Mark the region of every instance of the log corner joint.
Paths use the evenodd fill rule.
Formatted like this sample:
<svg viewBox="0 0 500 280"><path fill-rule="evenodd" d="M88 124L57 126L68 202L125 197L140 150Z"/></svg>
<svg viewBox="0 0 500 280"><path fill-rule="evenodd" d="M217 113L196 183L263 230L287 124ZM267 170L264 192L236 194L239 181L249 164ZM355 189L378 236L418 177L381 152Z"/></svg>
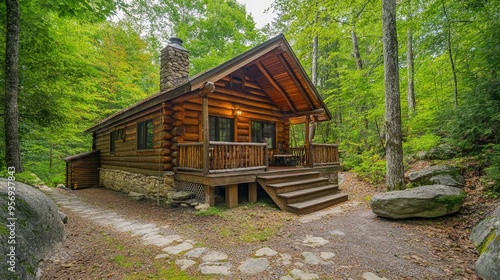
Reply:
<svg viewBox="0 0 500 280"><path fill-rule="evenodd" d="M205 97L210 93L214 92L215 88L215 84L213 82L207 81L202 85L202 87L200 89L199 96L204 97Z"/></svg>

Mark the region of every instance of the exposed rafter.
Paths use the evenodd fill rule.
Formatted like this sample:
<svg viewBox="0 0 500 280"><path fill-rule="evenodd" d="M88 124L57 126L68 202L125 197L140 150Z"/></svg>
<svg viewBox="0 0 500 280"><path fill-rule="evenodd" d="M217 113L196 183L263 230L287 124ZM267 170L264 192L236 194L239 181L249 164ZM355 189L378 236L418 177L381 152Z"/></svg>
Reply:
<svg viewBox="0 0 500 280"><path fill-rule="evenodd" d="M293 82L308 105L309 105L311 109L314 109L315 107L311 101L310 97L308 95L292 69L284 57L282 53L281 53L277 55L277 56L280 61L284 66L290 77Z"/></svg>
<svg viewBox="0 0 500 280"><path fill-rule="evenodd" d="M261 62L257 62L256 65L260 71L267 79L271 84L282 96L286 102L293 112L297 111L294 105L291 101L286 93L283 89L274 79L270 74L264 67Z"/></svg>

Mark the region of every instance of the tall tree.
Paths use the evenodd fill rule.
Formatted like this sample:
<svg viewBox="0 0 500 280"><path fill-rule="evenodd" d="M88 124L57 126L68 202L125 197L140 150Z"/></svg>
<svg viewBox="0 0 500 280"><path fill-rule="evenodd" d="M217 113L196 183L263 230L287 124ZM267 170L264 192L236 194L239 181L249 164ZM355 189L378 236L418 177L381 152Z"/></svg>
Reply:
<svg viewBox="0 0 500 280"><path fill-rule="evenodd" d="M414 66L413 43L413 35L412 30L410 25L407 31L407 71L408 77L407 96L407 100L409 113L410 117L414 115L416 108L415 94L414 81ZM409 22L412 18L412 14L411 10L412 8L411 4L411 0L408 0Z"/></svg>
<svg viewBox="0 0 500 280"><path fill-rule="evenodd" d="M401 122L400 94L399 87L398 56L398 48L396 22L396 0L383 0L382 4L383 30L384 68L385 90L386 148L386 183L388 190L399 190L405 188L404 178L403 157Z"/></svg>
<svg viewBox="0 0 500 280"><path fill-rule="evenodd" d="M14 167L16 172L23 172L20 152L18 123L19 119L18 102L18 92L19 78L18 69L19 55L18 51L19 47L20 20L19 5L18 0L6 0L7 27L6 40L5 73L5 111L4 115L5 129L6 163L8 167Z"/></svg>

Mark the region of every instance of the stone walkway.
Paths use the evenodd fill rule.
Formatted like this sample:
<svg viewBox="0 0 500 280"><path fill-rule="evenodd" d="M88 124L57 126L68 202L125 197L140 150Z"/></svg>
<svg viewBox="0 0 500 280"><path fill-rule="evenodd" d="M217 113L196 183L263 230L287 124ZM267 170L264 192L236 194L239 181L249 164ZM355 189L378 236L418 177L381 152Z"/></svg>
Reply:
<svg viewBox="0 0 500 280"><path fill-rule="evenodd" d="M171 258L180 269L185 270L194 266L202 275L227 276L237 279L237 275L255 276L267 270L272 270L272 264L287 266L291 264L292 257L287 253L282 254L268 247L258 249L242 263L238 267L234 267L226 253L209 248L201 247L195 247L196 240L187 240L176 234L174 230L167 226L159 226L153 223L145 223L140 221L129 219L113 211L100 209L86 203L70 192L62 192L46 187L41 187L40 190L46 194L61 207L73 212L83 218L92 220L99 225L108 226L120 232L128 232L132 236L141 236L144 245L154 245L162 248L162 254L157 255L154 259ZM319 279L319 275L309 271L304 271L307 265L311 266L318 265L332 265L336 254L332 252L322 252L318 254L307 251L307 248L318 248L330 242L324 238L306 235L302 241L302 245L306 250L302 252L303 261L294 263L288 274L275 278L282 280L300 280ZM383 279L372 273L368 272L363 274L363 278L372 280ZM315 214L309 219L314 220L321 218L321 214ZM327 211L322 215L329 215Z"/></svg>

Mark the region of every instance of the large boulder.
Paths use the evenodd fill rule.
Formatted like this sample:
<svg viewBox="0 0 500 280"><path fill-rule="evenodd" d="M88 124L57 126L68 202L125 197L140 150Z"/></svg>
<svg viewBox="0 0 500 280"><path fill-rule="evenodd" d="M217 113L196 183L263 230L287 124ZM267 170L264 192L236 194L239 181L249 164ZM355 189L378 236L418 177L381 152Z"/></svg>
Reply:
<svg viewBox="0 0 500 280"><path fill-rule="evenodd" d="M460 173L458 169L454 167L442 165L437 165L419 171L413 172L409 174L409 178L411 182L411 185L415 187L420 186L437 184L435 185L442 185L460 188L464 188L465 182L464 177Z"/></svg>
<svg viewBox="0 0 500 280"><path fill-rule="evenodd" d="M2 257L0 264L0 279L36 279L37 275L39 262L59 247L62 243L65 237L64 225L56 205L53 201L39 190L27 185L17 182L11 181L10 186L8 180L0 178L0 245L0 254Z"/></svg>
<svg viewBox="0 0 500 280"><path fill-rule="evenodd" d="M474 244L480 253L480 256L475 265L477 273L486 280L500 279L500 203L494 211L476 225L473 228L471 232L471 239Z"/></svg>
<svg viewBox="0 0 500 280"><path fill-rule="evenodd" d="M438 217L457 212L463 204L466 195L464 191L460 189L452 187L440 185L432 185L397 191L393 191L374 195L370 201L372 211L379 216L395 219L400 219L417 217L430 218Z"/></svg>

